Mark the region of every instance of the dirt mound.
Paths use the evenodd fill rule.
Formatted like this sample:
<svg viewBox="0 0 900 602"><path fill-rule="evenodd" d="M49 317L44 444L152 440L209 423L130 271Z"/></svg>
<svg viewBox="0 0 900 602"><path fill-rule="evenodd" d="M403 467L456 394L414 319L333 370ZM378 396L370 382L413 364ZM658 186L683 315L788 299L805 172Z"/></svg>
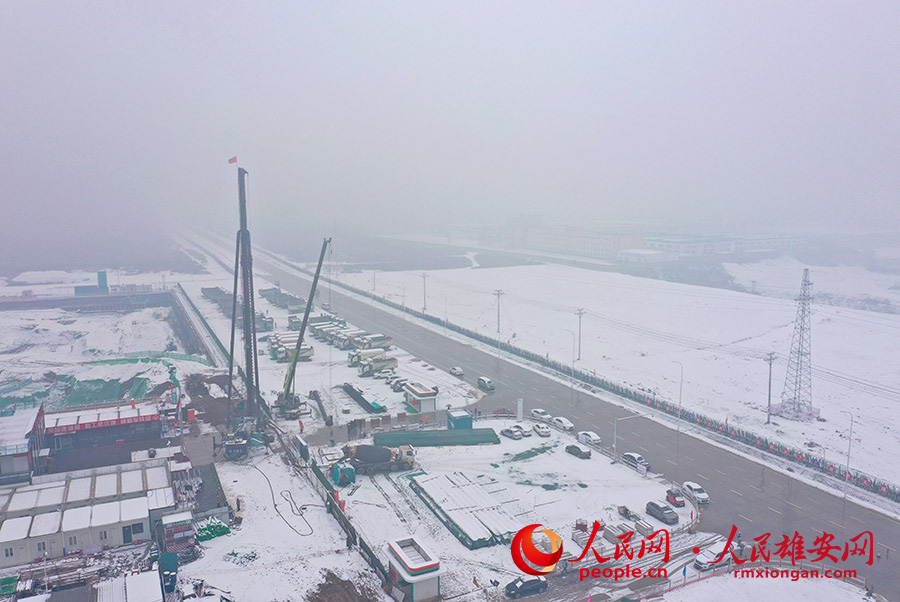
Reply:
<svg viewBox="0 0 900 602"><path fill-rule="evenodd" d="M325 576L325 580L319 585L318 589L307 598L310 602L378 602L384 598L367 584L358 584L340 578L329 570Z"/></svg>

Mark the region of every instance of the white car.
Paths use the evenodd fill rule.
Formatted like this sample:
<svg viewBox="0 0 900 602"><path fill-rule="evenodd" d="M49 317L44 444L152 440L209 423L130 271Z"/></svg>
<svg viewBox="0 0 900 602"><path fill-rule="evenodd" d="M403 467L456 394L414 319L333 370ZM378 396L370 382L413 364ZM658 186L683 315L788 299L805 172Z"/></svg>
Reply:
<svg viewBox="0 0 900 602"><path fill-rule="evenodd" d="M682 489L685 495L693 499L697 504L706 504L710 503L710 498L707 492L696 482L687 481L683 483Z"/></svg>
<svg viewBox="0 0 900 602"><path fill-rule="evenodd" d="M461 367L455 366L450 368L449 373L454 376L459 377L463 377L464 373L463 369Z"/></svg>
<svg viewBox="0 0 900 602"><path fill-rule="evenodd" d="M546 425L542 423L536 423L533 428L534 432L540 437L551 437L551 429Z"/></svg>
<svg viewBox="0 0 900 602"><path fill-rule="evenodd" d="M374 379L387 379L395 375L395 371L392 369L385 369L387 370L382 370L374 374Z"/></svg>
<svg viewBox="0 0 900 602"><path fill-rule="evenodd" d="M531 430L527 428L524 424L515 424L510 428L518 430L522 433L523 437L528 437L532 436Z"/></svg>
<svg viewBox="0 0 900 602"><path fill-rule="evenodd" d="M559 417L553 417L552 422L561 428L566 431L574 431L574 424L564 417Z"/></svg>
<svg viewBox="0 0 900 602"><path fill-rule="evenodd" d="M531 410L531 416L537 419L546 421L550 421L552 417L550 413L540 408L536 408Z"/></svg>
<svg viewBox="0 0 900 602"><path fill-rule="evenodd" d="M731 554L726 550L724 556L721 555L726 548L727 541L723 541L710 547L700 552L693 563L694 567L702 571L708 570L717 566L727 566L732 559ZM732 541L731 548L732 551L736 550L737 545ZM723 557L718 563L713 562L721 556Z"/></svg>
<svg viewBox="0 0 900 602"><path fill-rule="evenodd" d="M601 439L599 435L592 431L582 431L577 433L577 440L581 443L598 446L601 444Z"/></svg>

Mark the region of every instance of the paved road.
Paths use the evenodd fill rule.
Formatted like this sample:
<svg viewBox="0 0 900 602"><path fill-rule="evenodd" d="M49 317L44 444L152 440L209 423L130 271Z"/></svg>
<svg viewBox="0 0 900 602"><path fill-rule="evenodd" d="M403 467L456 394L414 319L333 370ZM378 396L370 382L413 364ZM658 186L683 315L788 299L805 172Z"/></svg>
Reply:
<svg viewBox="0 0 900 602"><path fill-rule="evenodd" d="M836 565L823 563L823 568L854 569L878 592L893 600L900 600L900 521L804 483L700 439L641 417L619 422L617 433L618 452L635 451L644 455L653 465L653 470L676 482L695 480L709 491L712 501L701 513L701 529L727 536L733 524L741 530L746 541L770 532L768 548L773 551L784 534L792 539L796 530L803 538L807 548L813 546L813 540L824 532L835 536L835 544L840 545L864 531L872 531L880 557L869 567L857 556ZM514 408L518 397L525 398L526 411L539 406L553 414L569 416L579 430L595 430L607 445L613 441L613 420L636 414L572 388L537 373L460 342L339 292L336 287L331 293L333 307L340 315L360 328L392 335L397 345L444 370L457 365L464 369L467 381L473 383L479 375L488 375L495 383L498 390L479 401L479 410L488 411L500 408ZM309 281L258 253L255 260L279 279L282 287L295 294L307 296Z"/></svg>

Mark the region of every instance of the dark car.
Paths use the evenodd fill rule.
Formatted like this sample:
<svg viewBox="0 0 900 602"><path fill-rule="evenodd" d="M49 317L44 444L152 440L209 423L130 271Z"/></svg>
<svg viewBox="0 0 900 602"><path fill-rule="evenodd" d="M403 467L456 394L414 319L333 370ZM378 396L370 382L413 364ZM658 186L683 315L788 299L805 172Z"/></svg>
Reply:
<svg viewBox="0 0 900 602"><path fill-rule="evenodd" d="M535 577L520 577L505 586L505 592L507 596L514 599L524 596L545 592L548 587L547 579L541 576Z"/></svg>
<svg viewBox="0 0 900 602"><path fill-rule="evenodd" d="M646 512L650 515L668 525L677 524L679 520L678 516L672 508L665 504L650 501L646 504Z"/></svg>
<svg viewBox="0 0 900 602"><path fill-rule="evenodd" d="M571 444L566 447L565 451L570 454L583 459L591 459L591 450L581 445L577 444Z"/></svg>
<svg viewBox="0 0 900 602"><path fill-rule="evenodd" d="M408 379L402 378L397 380L393 383L391 387L394 392L398 392L402 391L404 386L408 381Z"/></svg>
<svg viewBox="0 0 900 602"><path fill-rule="evenodd" d="M685 507L685 500L683 494L679 491L675 489L669 489L666 493L666 502L676 507Z"/></svg>

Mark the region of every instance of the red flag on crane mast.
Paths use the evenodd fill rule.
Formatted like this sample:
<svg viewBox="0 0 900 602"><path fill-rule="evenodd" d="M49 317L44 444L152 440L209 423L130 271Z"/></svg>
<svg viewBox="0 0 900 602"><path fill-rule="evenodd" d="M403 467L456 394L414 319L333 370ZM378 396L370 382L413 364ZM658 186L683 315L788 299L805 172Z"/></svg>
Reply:
<svg viewBox="0 0 900 602"><path fill-rule="evenodd" d="M228 164L236 164L237 162L237 156L234 156L228 159Z"/></svg>

